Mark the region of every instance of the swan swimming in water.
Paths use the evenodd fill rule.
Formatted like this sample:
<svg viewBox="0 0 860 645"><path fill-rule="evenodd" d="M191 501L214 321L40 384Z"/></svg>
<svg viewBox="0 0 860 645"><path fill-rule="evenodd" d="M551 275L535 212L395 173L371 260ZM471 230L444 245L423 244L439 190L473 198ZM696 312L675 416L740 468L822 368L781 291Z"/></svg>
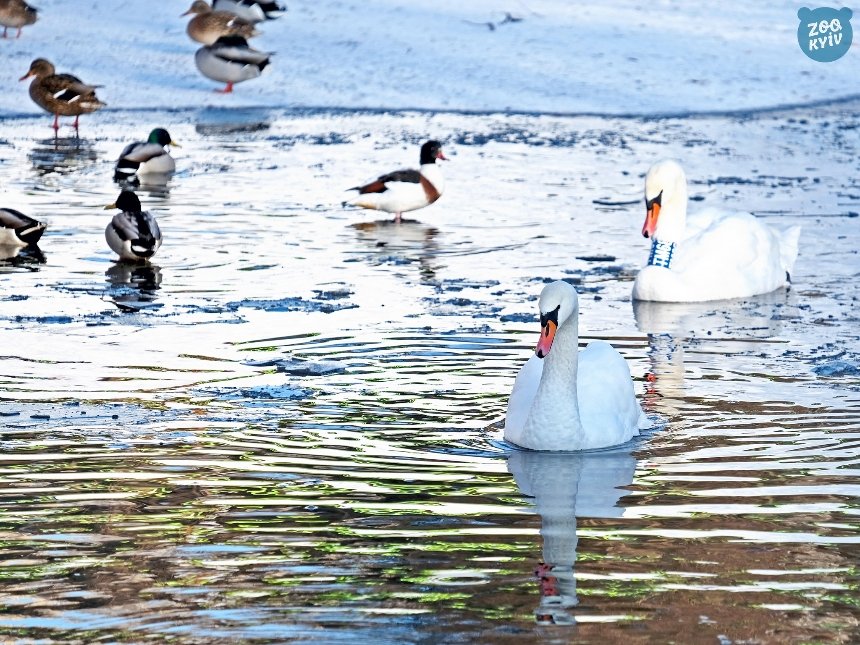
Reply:
<svg viewBox="0 0 860 645"><path fill-rule="evenodd" d="M767 293L787 285L797 256L800 227L795 225L782 232L748 213L709 208L688 216L686 176L680 164L672 160L665 160L652 165L645 178L646 219L642 231L643 236L653 238L653 243L648 263L637 275L633 288L633 300L672 302L690 302L729 299Z"/></svg>
<svg viewBox="0 0 860 645"><path fill-rule="evenodd" d="M510 396L505 422L504 436L506 440L521 447L535 450L570 451L600 448L625 443L650 424L636 399L629 369L625 360L608 342L598 340L592 342L581 352L578 348L578 296L574 287L562 280L545 285L539 300L541 336L535 353L520 370Z"/></svg>

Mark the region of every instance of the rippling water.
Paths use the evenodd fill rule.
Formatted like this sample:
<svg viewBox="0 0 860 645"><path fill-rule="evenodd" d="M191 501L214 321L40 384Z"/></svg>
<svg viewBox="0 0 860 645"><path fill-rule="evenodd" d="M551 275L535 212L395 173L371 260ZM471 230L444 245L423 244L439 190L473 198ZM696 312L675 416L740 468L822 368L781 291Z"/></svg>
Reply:
<svg viewBox="0 0 860 645"><path fill-rule="evenodd" d="M713 118L650 120L402 113L276 112L109 113L85 120L81 139L51 140L46 118L0 121L0 203L51 221L40 250L5 259L0 267L0 337L3 369L0 534L3 539L0 634L48 642L198 642L259 641L416 643L421 642L856 642L860 637L857 587L860 414L858 377L857 138L860 108ZM641 236L641 176L653 160L666 155L685 159L694 200L749 209L777 225L804 224L803 243L791 290L740 302L659 306L630 304L631 282L647 251ZM576 456L509 451L498 427L517 368L529 355L537 334L535 300L544 280L570 278L580 291L582 339L607 338L628 358L639 395L658 426L630 445ZM176 178L138 190L145 206L159 217L166 241L150 268L115 264L102 236L117 189L110 181L112 162L131 131L139 137L160 124L181 142ZM399 228L368 212L341 210L342 190L380 171L414 161L418 142L430 135L446 140L448 190L439 202Z"/></svg>

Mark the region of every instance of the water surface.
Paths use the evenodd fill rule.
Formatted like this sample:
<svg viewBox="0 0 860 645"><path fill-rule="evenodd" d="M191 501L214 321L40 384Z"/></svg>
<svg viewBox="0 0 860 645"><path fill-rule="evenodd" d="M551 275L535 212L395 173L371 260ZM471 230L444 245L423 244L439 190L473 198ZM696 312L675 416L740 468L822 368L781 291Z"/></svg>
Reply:
<svg viewBox="0 0 860 645"><path fill-rule="evenodd" d="M860 388L858 384L858 106L757 115L659 120L449 114L240 111L105 113L84 120L80 137L50 138L49 118L0 121L0 200L51 223L39 248L4 260L0 270L0 336L3 358L0 530L3 540L0 631L7 637L69 642L417 642L850 642L858 640L858 463L860 459ZM627 357L642 401L658 427L629 445L581 455L522 454L505 447L498 427L513 379L538 337L535 300L544 282L564 276L581 291L581 340L608 339ZM648 253L641 229L641 177L653 161L668 156L684 159L693 203L749 210L778 226L803 224L802 247L790 290L737 302L663 306L630 303L632 279ZM176 153L179 173L164 185L142 185L138 192L165 232L165 244L148 268L116 264L102 236L118 188L110 181L113 160L128 138L164 125L183 146ZM445 141L447 190L439 202L396 227L381 214L341 209L342 190L382 171L417 162L417 146L430 135Z"/></svg>

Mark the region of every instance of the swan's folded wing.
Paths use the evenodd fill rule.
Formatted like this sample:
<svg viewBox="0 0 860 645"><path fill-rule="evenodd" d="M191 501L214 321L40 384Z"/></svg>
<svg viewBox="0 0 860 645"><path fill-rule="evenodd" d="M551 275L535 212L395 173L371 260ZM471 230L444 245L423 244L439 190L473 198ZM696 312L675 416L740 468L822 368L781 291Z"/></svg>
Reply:
<svg viewBox="0 0 860 645"><path fill-rule="evenodd" d="M637 435L642 421L642 409L636 397L630 370L624 357L609 343L597 340L592 342L580 352L577 379L577 386L580 414L582 425L590 436L603 440L603 445L611 445L623 443Z"/></svg>
<svg viewBox="0 0 860 645"><path fill-rule="evenodd" d="M721 276L725 277L725 272L740 270L753 265L767 253L773 242L773 236L762 222L748 213L713 211L706 225L699 229L698 234L685 240L679 248L677 262L673 263L674 271L687 272L698 281L706 283ZM701 224L705 224L704 220L699 220Z"/></svg>

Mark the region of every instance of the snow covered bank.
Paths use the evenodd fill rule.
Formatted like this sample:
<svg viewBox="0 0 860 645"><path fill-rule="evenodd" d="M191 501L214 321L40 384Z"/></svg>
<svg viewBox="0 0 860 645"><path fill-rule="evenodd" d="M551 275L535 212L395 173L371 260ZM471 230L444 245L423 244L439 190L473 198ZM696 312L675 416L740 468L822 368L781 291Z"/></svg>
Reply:
<svg viewBox="0 0 860 645"><path fill-rule="evenodd" d="M754 108L810 102L860 93L856 78L859 44L835 63L815 63L802 53L797 42L797 2L766 0L754 3L692 3L675 0L619 0L588 5L557 0L367 0L363 2L288 0L289 12L279 20L262 25L263 35L252 42L255 47L278 53L264 77L240 85L232 97L212 94L216 85L200 76L192 60L197 46L185 34L187 19L179 17L191 0L39 0L40 20L19 39L0 40L0 115L37 113L24 84L16 82L36 56L49 57L59 69L104 86L99 95L114 109L163 108L202 106L325 106L608 113L673 113Z"/></svg>

